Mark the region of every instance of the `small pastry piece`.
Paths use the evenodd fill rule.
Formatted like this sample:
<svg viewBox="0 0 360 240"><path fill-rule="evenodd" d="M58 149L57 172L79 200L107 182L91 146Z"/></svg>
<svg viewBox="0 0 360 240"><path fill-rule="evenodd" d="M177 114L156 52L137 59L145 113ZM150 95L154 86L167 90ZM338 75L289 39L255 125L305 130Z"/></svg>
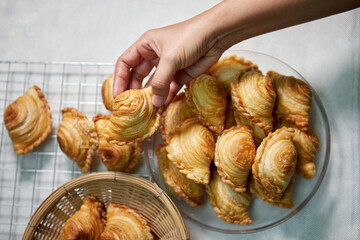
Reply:
<svg viewBox="0 0 360 240"><path fill-rule="evenodd" d="M104 136L107 124L111 116L99 114L93 117L93 118L98 136L98 154L101 160L109 171L130 172L138 163L142 155L142 142L139 141L132 143L120 145L115 142L108 142Z"/></svg>
<svg viewBox="0 0 360 240"><path fill-rule="evenodd" d="M156 150L156 154L158 159L159 171L163 181L166 187L169 191L174 196L180 200L184 200L187 203L192 206L199 206L203 204L205 200L205 190L203 185L196 183L180 173L176 166L168 159L167 155L166 146L159 144Z"/></svg>
<svg viewBox="0 0 360 240"><path fill-rule="evenodd" d="M223 88L216 78L206 74L203 74L198 77L190 82L186 83L185 93L188 104L192 110L202 123L206 126L211 130L220 133L223 131L224 127L226 104L226 93Z"/></svg>
<svg viewBox="0 0 360 240"><path fill-rule="evenodd" d="M97 146L97 135L95 127L93 122L86 117L85 115L74 108L65 108L61 110L62 114L62 120L59 126L57 134L57 139L60 147L63 152L72 160L76 162L80 169L83 174L89 171L92 160L92 158L95 153Z"/></svg>
<svg viewBox="0 0 360 240"><path fill-rule="evenodd" d="M168 136L174 133L175 131L175 127L177 126L186 119L194 116L193 112L191 110L186 102L185 93L183 92L179 93L167 107L164 111L161 116L161 124L160 126L162 139L163 139L166 144L167 142Z"/></svg>
<svg viewBox="0 0 360 240"><path fill-rule="evenodd" d="M71 218L67 220L61 232L59 240L76 240L81 239L94 240L98 240L105 227L105 215L104 206L95 198L97 197L89 196L84 198L84 202L80 208Z"/></svg>
<svg viewBox="0 0 360 240"><path fill-rule="evenodd" d="M221 59L207 71L207 73L217 78L222 84L226 91L226 92L230 94L231 88L230 84L235 81L244 73L248 71L253 70L257 71L258 70L258 66L254 64L250 61L248 61L243 58L238 57L235 55L234 55Z"/></svg>
<svg viewBox="0 0 360 240"><path fill-rule="evenodd" d="M242 193L234 191L232 187L222 181L218 173L215 168L212 168L211 178L209 183L206 187L207 196L211 205L219 218L227 222L242 225L248 225L252 222L249 217L247 208L250 204L251 199L251 195L248 191Z"/></svg>
<svg viewBox="0 0 360 240"><path fill-rule="evenodd" d="M111 203L108 207L106 217L107 217L105 230L101 235L100 240L132 239L143 240L152 240L153 238L150 227L147 225L147 221L139 214L135 210L123 205Z"/></svg>
<svg viewBox="0 0 360 240"><path fill-rule="evenodd" d="M248 176L252 167L253 162L255 157L255 146L253 138L253 133L250 127L243 125L235 126L229 129L224 131L223 133L218 139L216 143L215 153L215 157L214 162L217 168L217 170L223 182L230 185L230 186L234 187L234 191L241 192L246 192L247 188L247 184Z"/></svg>
<svg viewBox="0 0 360 240"><path fill-rule="evenodd" d="M264 130L255 124L250 120L242 116L242 115L235 111L234 114L234 118L237 126L238 125L244 125L248 126L253 130L254 136L254 141L257 148L266 136L267 135Z"/></svg>
<svg viewBox="0 0 360 240"><path fill-rule="evenodd" d="M112 111L113 106L114 102L113 91L113 86L114 74L112 74L103 82L102 89L102 95L103 103L104 105L107 110Z"/></svg>
<svg viewBox="0 0 360 240"><path fill-rule="evenodd" d="M210 175L210 165L214 157L215 147L215 143L214 138L211 132L199 122L198 118L189 118L183 122L179 127L178 125L176 132L168 139L168 143L166 150L168 153L168 157L179 170L183 174L188 178L194 181L205 185L208 184Z"/></svg>
<svg viewBox="0 0 360 240"><path fill-rule="evenodd" d="M252 167L252 174L253 182L250 186L251 191L257 194L258 197L262 199L267 203L279 202L283 197L285 192L290 185L290 182L294 175L297 159L297 155L295 147L292 141L294 134L294 130L284 127L270 134L265 138L257 149L254 163Z"/></svg>
<svg viewBox="0 0 360 240"><path fill-rule="evenodd" d="M26 91L26 93L18 98L7 107L4 114L4 121L10 138L13 144L14 152L17 154L25 154L31 151L43 142L51 131L52 125L50 109L44 96L40 88L34 85Z"/></svg>
<svg viewBox="0 0 360 240"><path fill-rule="evenodd" d="M108 141L116 140L120 144L124 144L128 142L132 142L141 141L153 135L159 126L161 113L163 108L157 108L152 103L152 91L150 87L139 90L139 89L128 90L118 95L115 100L111 117L106 130L107 134L105 136Z"/></svg>
<svg viewBox="0 0 360 240"><path fill-rule="evenodd" d="M273 116L272 114L276 98L276 94L270 77L262 75L260 72L250 71L243 74L241 78L231 84L231 96L234 108L237 112L245 118L251 121L256 125L262 129L263 129L266 135L273 130Z"/></svg>
<svg viewBox="0 0 360 240"><path fill-rule="evenodd" d="M307 131L309 127L309 122L310 116L312 95L310 87L306 83L301 80L291 76L285 76L278 73L274 71L270 71L266 74L273 80L274 84L277 94L277 98L276 103L274 108L274 112L276 116L280 122L287 122L294 123L299 129L303 131Z"/></svg>

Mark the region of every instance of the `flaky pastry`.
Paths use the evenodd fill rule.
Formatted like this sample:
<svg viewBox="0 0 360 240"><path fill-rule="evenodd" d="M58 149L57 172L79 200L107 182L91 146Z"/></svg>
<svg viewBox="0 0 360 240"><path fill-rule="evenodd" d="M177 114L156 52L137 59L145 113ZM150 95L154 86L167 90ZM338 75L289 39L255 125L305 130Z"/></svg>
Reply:
<svg viewBox="0 0 360 240"><path fill-rule="evenodd" d="M168 136L174 133L175 131L176 126L177 126L186 119L191 117L195 115L193 113L192 111L189 107L186 101L185 94L186 93L182 92L177 95L173 100L166 108L162 114L161 117L161 124L160 126L162 139L163 139L166 144L168 137Z"/></svg>
<svg viewBox="0 0 360 240"><path fill-rule="evenodd" d="M38 86L34 85L28 89L24 95L19 97L6 108L4 115L4 122L8 132L8 134L13 144L14 152L17 154L25 154L33 150L37 146L41 144L46 138L50 132L52 127L51 114L50 109L44 96L41 90Z"/></svg>
<svg viewBox="0 0 360 240"><path fill-rule="evenodd" d="M294 134L293 129L284 127L270 134L265 138L257 149L255 159L252 168L252 184L250 186L251 191L257 194L258 197L264 200L264 202L269 203L279 202L283 197L284 193L289 186L289 184L294 175L297 159L297 155L295 147L292 141Z"/></svg>
<svg viewBox="0 0 360 240"><path fill-rule="evenodd" d="M167 155L166 146L159 144L156 150L156 154L158 159L159 171L163 181L166 187L172 195L181 200L183 200L187 203L192 206L199 206L203 204L205 200L205 190L203 185L196 183L185 176L179 172L178 168L168 159Z"/></svg>
<svg viewBox="0 0 360 240"><path fill-rule="evenodd" d="M151 136L158 128L163 107L157 108L152 103L152 91L150 87L139 90L137 89L128 90L118 95L115 99L112 114L104 135L108 141L114 140L121 144L132 142L141 141Z"/></svg>
<svg viewBox="0 0 360 240"><path fill-rule="evenodd" d="M229 97L228 96L226 105L225 116L224 129L228 129L232 127L238 125L236 124L235 115L235 111L232 104L231 97Z"/></svg>
<svg viewBox="0 0 360 240"><path fill-rule="evenodd" d="M98 240L105 227L105 215L104 206L98 201L96 197L90 196L84 198L84 202L80 208L72 217L68 219L62 229L59 240L76 240L81 239L94 240Z"/></svg>
<svg viewBox="0 0 360 240"><path fill-rule="evenodd" d="M235 81L244 73L251 70L258 70L258 66L252 63L252 62L236 56L237 55L234 55L221 59L207 71L207 73L217 78L223 86L228 94L229 92L230 94L231 88L230 84Z"/></svg>
<svg viewBox="0 0 360 240"><path fill-rule="evenodd" d="M287 122L294 123L299 129L303 131L307 131L309 127L310 116L312 95L310 87L303 81L292 76L285 76L278 73L274 71L270 71L266 74L273 80L277 95L276 103L274 108L274 112L276 116L280 122Z"/></svg>
<svg viewBox="0 0 360 240"><path fill-rule="evenodd" d="M255 157L255 146L253 138L253 133L250 127L243 125L235 126L229 129L224 131L218 139L216 143L215 153L215 157L214 162L217 168L217 170L223 182L230 185L234 187L234 191L241 192L247 192L247 186L248 176L252 167L253 162Z"/></svg>
<svg viewBox="0 0 360 240"><path fill-rule="evenodd" d="M259 127L264 130L266 135L273 130L273 110L275 102L276 96L272 81L269 76L265 76L258 72L254 71L250 71L243 74L241 78L237 81L231 83L231 96L233 105L236 111L241 115L252 122Z"/></svg>
<svg viewBox="0 0 360 240"><path fill-rule="evenodd" d="M248 191L246 192L237 192L230 186L222 181L218 173L215 168L212 168L211 176L209 184L206 187L206 192L210 203L219 218L227 222L242 225L248 225L252 222L249 217L247 208L250 204L251 199L251 195Z"/></svg>
<svg viewBox="0 0 360 240"><path fill-rule="evenodd" d="M62 114L62 120L59 126L57 134L57 139L60 147L63 152L72 160L76 162L80 169L83 174L89 171L92 160L92 158L95 153L97 146L97 135L94 123L85 116L85 115L74 108L65 108L61 110Z"/></svg>
<svg viewBox="0 0 360 240"><path fill-rule="evenodd" d="M101 235L100 240L132 239L141 240L152 240L153 238L150 227L147 225L147 221L138 213L135 210L123 205L111 203L108 207L106 217L107 217L105 230Z"/></svg>
<svg viewBox="0 0 360 240"><path fill-rule="evenodd" d="M211 130L219 133L223 132L225 119L226 101L226 93L224 89L221 85L216 78L206 74L203 74L191 81L186 84L185 93L188 104L200 121Z"/></svg>
<svg viewBox="0 0 360 240"><path fill-rule="evenodd" d="M138 163L142 155L142 142L138 141L131 143L121 145L116 143L115 141L110 142L105 139L104 135L106 132L106 127L111 116L99 114L93 117L93 118L98 136L98 154L101 160L109 171L130 172Z"/></svg>
<svg viewBox="0 0 360 240"><path fill-rule="evenodd" d="M110 111L112 111L113 106L114 102L113 91L113 86L114 74L112 74L103 82L102 87L102 97L103 103L106 109Z"/></svg>
<svg viewBox="0 0 360 240"><path fill-rule="evenodd" d="M180 171L183 174L188 178L194 181L205 185L208 184L210 175L210 165L214 157L215 147L215 143L214 138L211 132L199 122L198 118L188 118L179 126L178 126L175 132L168 140L168 144L166 150L168 153L168 157Z"/></svg>
<svg viewBox="0 0 360 240"><path fill-rule="evenodd" d="M250 120L242 116L242 115L235 111L234 114L234 118L237 126L238 125L244 125L248 126L253 130L254 136L254 141L256 146L259 146L262 141L267 135L264 130Z"/></svg>

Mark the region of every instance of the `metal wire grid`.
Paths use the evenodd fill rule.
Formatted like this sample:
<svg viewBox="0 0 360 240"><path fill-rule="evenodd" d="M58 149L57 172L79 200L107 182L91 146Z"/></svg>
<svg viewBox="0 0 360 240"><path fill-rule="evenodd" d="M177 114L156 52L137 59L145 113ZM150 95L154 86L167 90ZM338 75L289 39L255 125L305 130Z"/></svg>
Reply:
<svg viewBox="0 0 360 240"><path fill-rule="evenodd" d="M33 213L45 198L54 190L66 182L81 175L77 165L71 161L61 152L56 139L56 134L61 118L61 109L65 107L75 107L90 118L97 113L108 114L102 103L101 92L102 81L113 71L113 64L103 63L52 62L20 62L0 61L0 123L1 127L0 148L0 239L20 239ZM12 144L4 125L3 116L6 107L17 98L25 93L27 89L34 85L38 85L43 91L51 110L53 127L52 131L46 140L33 151L25 155L16 155L13 150ZM98 159L94 159L91 171L103 171L107 169L100 163Z"/></svg>

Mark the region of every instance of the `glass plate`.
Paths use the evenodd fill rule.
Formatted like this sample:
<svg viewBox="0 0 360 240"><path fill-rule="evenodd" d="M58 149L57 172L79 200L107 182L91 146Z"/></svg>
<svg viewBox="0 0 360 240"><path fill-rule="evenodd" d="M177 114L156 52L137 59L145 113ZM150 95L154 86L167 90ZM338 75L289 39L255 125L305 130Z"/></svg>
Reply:
<svg viewBox="0 0 360 240"><path fill-rule="evenodd" d="M326 172L329 160L330 148L330 136L329 123L323 106L316 92L312 88L312 102L311 121L310 126L317 134L321 143L315 160L316 166L316 174L313 179L307 180L302 177L297 175L295 178L293 197L295 208L290 210L276 207L265 203L260 199L254 197L249 208L249 215L252 220L252 225L240 225L227 223L217 217L211 206L207 200L203 206L199 207L192 207L174 197L166 190L158 170L157 159L155 153L156 146L163 142L159 131L150 139L146 142L144 152L145 157L150 173L155 181L173 200L185 218L189 219L198 224L212 230L229 233L248 233L261 231L275 226L285 221L293 216L305 206L313 196L318 189ZM285 63L271 56L252 51L242 50L229 50L224 53L223 57L235 54L258 65L259 69L264 73L270 70L274 70L285 75L291 75L302 80L306 81L298 72Z"/></svg>

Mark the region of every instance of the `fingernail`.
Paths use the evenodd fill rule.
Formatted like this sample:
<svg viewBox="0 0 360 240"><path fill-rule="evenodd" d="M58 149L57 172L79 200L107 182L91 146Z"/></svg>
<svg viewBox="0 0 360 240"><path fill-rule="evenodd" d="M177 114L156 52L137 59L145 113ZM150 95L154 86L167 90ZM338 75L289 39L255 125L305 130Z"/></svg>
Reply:
<svg viewBox="0 0 360 240"><path fill-rule="evenodd" d="M161 107L163 104L164 97L163 99L163 97L159 95L153 94L152 97L152 102L155 107Z"/></svg>

